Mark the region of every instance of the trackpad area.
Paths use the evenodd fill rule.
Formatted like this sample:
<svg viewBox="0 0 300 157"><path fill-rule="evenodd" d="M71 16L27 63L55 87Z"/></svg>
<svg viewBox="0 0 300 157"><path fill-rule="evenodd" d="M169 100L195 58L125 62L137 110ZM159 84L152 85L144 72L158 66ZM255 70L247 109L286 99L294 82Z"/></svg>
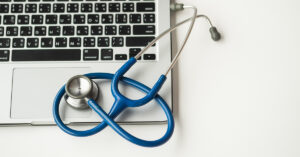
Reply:
<svg viewBox="0 0 300 157"><path fill-rule="evenodd" d="M13 74L12 100L11 101L11 119L52 119L52 107L53 101L58 91L72 76L91 72L90 68L82 67L84 68L15 68ZM61 107L60 111L63 112L64 117L62 117L63 121L66 118L86 118L91 116L92 114L91 110L87 110L83 111L74 109L65 104L64 105L65 101L62 101Z"/></svg>

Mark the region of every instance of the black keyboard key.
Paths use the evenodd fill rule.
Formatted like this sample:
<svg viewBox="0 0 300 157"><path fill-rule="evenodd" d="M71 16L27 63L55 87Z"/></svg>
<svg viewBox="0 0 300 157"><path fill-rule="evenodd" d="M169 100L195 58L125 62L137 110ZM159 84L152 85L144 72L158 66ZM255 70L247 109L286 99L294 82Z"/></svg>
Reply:
<svg viewBox="0 0 300 157"><path fill-rule="evenodd" d="M17 23L20 24L29 24L29 15L18 15L18 18Z"/></svg>
<svg viewBox="0 0 300 157"><path fill-rule="evenodd" d="M91 35L102 35L102 28L103 30L102 26L98 25L96 26L91 26Z"/></svg>
<svg viewBox="0 0 300 157"><path fill-rule="evenodd" d="M89 26L77 26L77 35L88 35L89 30L88 27Z"/></svg>
<svg viewBox="0 0 300 157"><path fill-rule="evenodd" d="M60 24L71 24L71 22L72 16L70 15L60 15L60 21L59 19Z"/></svg>
<svg viewBox="0 0 300 157"><path fill-rule="evenodd" d="M155 60L156 59L156 55L154 54L144 54L143 57L144 60Z"/></svg>
<svg viewBox="0 0 300 157"><path fill-rule="evenodd" d="M20 35L23 36L31 36L32 34L32 27L30 26L22 26L20 29Z"/></svg>
<svg viewBox="0 0 300 157"><path fill-rule="evenodd" d="M136 56L141 50L141 48L130 48L129 51L129 57L131 58ZM139 57L138 60L141 60L141 57Z"/></svg>
<svg viewBox="0 0 300 157"><path fill-rule="evenodd" d="M127 14L116 14L116 23L127 23Z"/></svg>
<svg viewBox="0 0 300 157"><path fill-rule="evenodd" d="M16 19L15 15L4 15L3 18L3 24L10 25L16 24L15 23L15 19L16 21L15 17Z"/></svg>
<svg viewBox="0 0 300 157"><path fill-rule="evenodd" d="M131 26L129 25L120 25L119 28L119 35L130 35L131 33Z"/></svg>
<svg viewBox="0 0 300 157"><path fill-rule="evenodd" d="M83 60L88 61L99 60L99 50L97 49L84 49L83 52Z"/></svg>
<svg viewBox="0 0 300 157"><path fill-rule="evenodd" d="M145 14L144 13L143 18L144 23L155 23L155 14Z"/></svg>
<svg viewBox="0 0 300 157"><path fill-rule="evenodd" d="M72 47L81 47L81 38L75 37L73 37L69 39L69 46Z"/></svg>
<svg viewBox="0 0 300 157"><path fill-rule="evenodd" d="M61 31L61 27L59 26L49 26L48 35L51 36L59 36Z"/></svg>
<svg viewBox="0 0 300 157"><path fill-rule="evenodd" d="M113 49L102 49L101 52L101 60L113 60Z"/></svg>
<svg viewBox="0 0 300 157"><path fill-rule="evenodd" d="M96 3L95 6L95 12L106 12L106 7L107 7L106 3Z"/></svg>
<svg viewBox="0 0 300 157"><path fill-rule="evenodd" d="M155 26L153 25L134 25L133 28L133 34L136 35L154 35L155 33Z"/></svg>
<svg viewBox="0 0 300 157"><path fill-rule="evenodd" d="M14 38L13 41L12 45L14 49L15 48L23 48L25 44L25 39L23 38Z"/></svg>
<svg viewBox="0 0 300 157"><path fill-rule="evenodd" d="M48 24L57 24L57 22L58 16L56 15L46 15L45 23Z"/></svg>
<svg viewBox="0 0 300 157"><path fill-rule="evenodd" d="M36 26L34 31L34 35L37 36L45 36L46 34L46 27L44 26Z"/></svg>
<svg viewBox="0 0 300 157"><path fill-rule="evenodd" d="M99 22L99 15L97 14L89 14L88 17L88 24L98 24Z"/></svg>
<svg viewBox="0 0 300 157"><path fill-rule="evenodd" d="M39 4L39 12L42 13L50 13L51 11L51 4Z"/></svg>
<svg viewBox="0 0 300 157"><path fill-rule="evenodd" d="M115 56L115 60L127 60L127 55L125 54L116 54Z"/></svg>
<svg viewBox="0 0 300 157"><path fill-rule="evenodd" d="M109 47L110 43L109 45L109 37L98 37L98 47Z"/></svg>
<svg viewBox="0 0 300 157"><path fill-rule="evenodd" d="M33 49L28 49L24 50L12 50L12 61L80 61L81 59L81 50L79 49L41 49L37 50Z"/></svg>
<svg viewBox="0 0 300 157"><path fill-rule="evenodd" d="M122 47L124 44L124 38L122 37L112 37L112 46L115 47Z"/></svg>
<svg viewBox="0 0 300 157"><path fill-rule="evenodd" d="M9 4L0 4L0 13L8 13L9 11Z"/></svg>
<svg viewBox="0 0 300 157"><path fill-rule="evenodd" d="M123 12L133 12L134 10L134 3L123 3Z"/></svg>
<svg viewBox="0 0 300 157"><path fill-rule="evenodd" d="M105 26L105 35L116 35L117 31L117 27L115 26Z"/></svg>
<svg viewBox="0 0 300 157"><path fill-rule="evenodd" d="M10 55L9 50L0 50L0 62L9 61L9 57Z"/></svg>
<svg viewBox="0 0 300 157"><path fill-rule="evenodd" d="M148 45L148 43L150 43L153 39L154 41L155 37L126 37L126 46L129 47L143 47Z"/></svg>
<svg viewBox="0 0 300 157"><path fill-rule="evenodd" d="M155 10L155 3L137 3L137 11L140 12L154 12Z"/></svg>
<svg viewBox="0 0 300 157"><path fill-rule="evenodd" d="M11 12L14 13L22 13L23 11L23 4L11 4Z"/></svg>
<svg viewBox="0 0 300 157"><path fill-rule="evenodd" d="M10 38L0 38L0 48L9 48L10 46Z"/></svg>
<svg viewBox="0 0 300 157"><path fill-rule="evenodd" d="M39 39L37 38L27 38L27 47L29 48L33 48L38 47L39 43Z"/></svg>
<svg viewBox="0 0 300 157"><path fill-rule="evenodd" d="M73 26L63 26L63 35L72 36L75 34L75 30L74 32L75 27Z"/></svg>
<svg viewBox="0 0 300 157"><path fill-rule="evenodd" d="M55 41L55 47L67 47L67 38L63 37L58 37L60 38L56 38Z"/></svg>
<svg viewBox="0 0 300 157"><path fill-rule="evenodd" d="M85 47L95 47L96 43L95 45L96 42L94 37L85 37L83 41L84 48Z"/></svg>
<svg viewBox="0 0 300 157"><path fill-rule="evenodd" d="M61 3L55 3L53 6L53 12L56 13L61 13L65 12L65 4Z"/></svg>
<svg viewBox="0 0 300 157"><path fill-rule="evenodd" d="M67 6L67 12L71 12L74 13L79 12L79 4L77 3L68 3Z"/></svg>
<svg viewBox="0 0 300 157"><path fill-rule="evenodd" d="M37 4L25 4L25 12L28 13L36 13L37 11Z"/></svg>
<svg viewBox="0 0 300 157"><path fill-rule="evenodd" d="M141 14L130 14L129 19L130 23L141 23Z"/></svg>
<svg viewBox="0 0 300 157"><path fill-rule="evenodd" d="M92 12L93 10L93 4L91 3L82 3L81 6L81 12Z"/></svg>
<svg viewBox="0 0 300 157"><path fill-rule="evenodd" d="M47 48L52 47L53 47L53 38L42 38L41 41L41 47L49 47Z"/></svg>
<svg viewBox="0 0 300 157"><path fill-rule="evenodd" d="M0 27L0 36L4 36L4 27Z"/></svg>
<svg viewBox="0 0 300 157"><path fill-rule="evenodd" d="M102 14L102 23L104 24L113 23L113 14Z"/></svg>
<svg viewBox="0 0 300 157"><path fill-rule="evenodd" d="M43 24L43 15L32 15L31 23L34 24Z"/></svg>
<svg viewBox="0 0 300 157"><path fill-rule="evenodd" d="M85 15L83 14L76 14L78 15L74 15L73 23L76 24L84 24L85 22Z"/></svg>
<svg viewBox="0 0 300 157"><path fill-rule="evenodd" d="M109 3L109 12L120 12L120 3Z"/></svg>
<svg viewBox="0 0 300 157"><path fill-rule="evenodd" d="M18 36L18 27L7 27L6 30L6 36Z"/></svg>

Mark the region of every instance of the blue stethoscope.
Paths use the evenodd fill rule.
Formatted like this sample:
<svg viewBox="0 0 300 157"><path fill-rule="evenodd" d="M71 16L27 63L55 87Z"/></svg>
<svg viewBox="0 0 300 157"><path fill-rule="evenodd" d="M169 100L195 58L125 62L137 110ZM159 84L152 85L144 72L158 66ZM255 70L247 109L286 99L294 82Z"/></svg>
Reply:
<svg viewBox="0 0 300 157"><path fill-rule="evenodd" d="M59 91L55 99L54 103L53 112L55 121L60 128L67 133L71 135L78 136L87 136L95 134L99 132L103 129L108 125L111 127L120 135L131 142L141 146L150 147L158 146L164 143L169 140L172 135L174 128L174 119L170 110L166 102L157 93L167 78L163 74L152 89L134 80L124 77L123 76L126 71L136 62L136 58L132 58L122 66L115 74L103 73L93 73L87 74L83 76L74 76L77 77L68 81L70 82L75 81L79 78L87 82L87 84L90 84L89 87L93 87L89 79L108 79L112 80L111 90L114 97L115 101L111 109L108 114L92 99L87 97L87 102L90 108L92 108L103 120L100 124L93 128L89 130L84 131L80 131L74 130L66 126L62 121L59 114L59 107L60 101L64 95L66 90L66 86L63 86ZM143 105L147 103L153 99L155 99L164 111L167 117L168 122L168 126L167 131L163 137L159 139L154 141L150 141L142 140L133 136L120 127L113 119L117 117L122 111L128 107L138 107ZM118 89L119 80L138 89L148 94L144 98L137 100L131 100L123 96ZM82 97L87 96L90 91L85 94L80 96Z"/></svg>
<svg viewBox="0 0 300 157"><path fill-rule="evenodd" d="M131 142L140 146L149 147L153 147L161 145L167 142L172 136L174 129L174 119L172 113L169 108L168 105L158 93L165 81L167 75L174 66L178 60L178 57L182 51L191 32L196 18L202 17L207 19L210 25L210 32L213 40L217 41L220 39L220 35L215 27L211 23L208 17L204 15L197 15L197 9L193 8L195 11L193 17L183 21L182 22L167 30L161 34L144 48L138 55L128 60L115 74L105 73L90 73L73 77L60 89L55 98L53 106L53 114L56 124L65 132L71 135L80 137L93 135L99 132L108 126L109 126L121 136ZM172 62L166 73L161 76L152 88L150 88L145 85L130 78L124 77L124 74L136 63L138 58L158 40L165 35L175 30L179 26L189 21L192 21L184 43ZM161 107L167 118L167 123L168 125L166 133L159 139L152 141L142 140L130 134L118 125L114 120L124 109L131 107L139 107L144 105L154 99ZM59 107L61 100L65 96L65 92L71 100L69 104L77 101L82 105L82 101L98 114L103 120L102 122L93 128L85 131L79 131L70 128L64 124L60 117L59 111ZM111 91L115 101L108 114L95 102L95 91L97 91L93 79L106 79L111 80ZM121 81L147 94L146 96L138 100L133 100L126 97L120 93L118 86ZM83 106L72 106L76 108L80 108Z"/></svg>

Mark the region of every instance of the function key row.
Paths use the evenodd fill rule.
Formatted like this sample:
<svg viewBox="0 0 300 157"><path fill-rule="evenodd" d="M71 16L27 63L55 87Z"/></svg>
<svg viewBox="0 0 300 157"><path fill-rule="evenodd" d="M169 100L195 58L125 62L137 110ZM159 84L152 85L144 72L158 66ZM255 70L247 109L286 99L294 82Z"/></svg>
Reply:
<svg viewBox="0 0 300 157"><path fill-rule="evenodd" d="M77 49L52 49L30 50L26 49L28 50L12 50L12 61L80 61L81 59L81 51L83 50ZM98 61L100 57L101 61L123 60L128 60L128 58L134 57L142 50L139 48L133 48L129 50L129 56L126 54L114 54L113 49L84 49L83 52L83 57L82 57L84 61ZM10 60L10 50L0 50L0 62L5 62ZM144 54L143 56L143 60L156 60L156 55L154 54ZM141 60L141 56L140 58L137 60Z"/></svg>
<svg viewBox="0 0 300 157"><path fill-rule="evenodd" d="M67 12L71 13L86 12L94 12L92 11L99 12L121 12L121 8L123 12L135 12L133 11L142 12L154 12L155 10L155 3L135 3L122 3L89 3L55 3L51 4L49 3L45 3L37 4L33 3L25 4L19 3L17 4L0 4L0 13L9 13L9 11L12 13L21 13L25 12L26 13L49 13L53 10L53 13L63 13Z"/></svg>

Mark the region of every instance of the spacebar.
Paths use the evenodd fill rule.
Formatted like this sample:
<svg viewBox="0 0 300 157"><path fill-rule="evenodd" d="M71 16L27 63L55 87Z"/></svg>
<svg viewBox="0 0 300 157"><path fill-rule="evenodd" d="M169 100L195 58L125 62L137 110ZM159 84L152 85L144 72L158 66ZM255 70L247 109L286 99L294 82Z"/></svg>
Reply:
<svg viewBox="0 0 300 157"><path fill-rule="evenodd" d="M81 50L79 49L38 49L40 50L34 49L28 49L24 50L12 50L12 61L80 61L81 59Z"/></svg>

